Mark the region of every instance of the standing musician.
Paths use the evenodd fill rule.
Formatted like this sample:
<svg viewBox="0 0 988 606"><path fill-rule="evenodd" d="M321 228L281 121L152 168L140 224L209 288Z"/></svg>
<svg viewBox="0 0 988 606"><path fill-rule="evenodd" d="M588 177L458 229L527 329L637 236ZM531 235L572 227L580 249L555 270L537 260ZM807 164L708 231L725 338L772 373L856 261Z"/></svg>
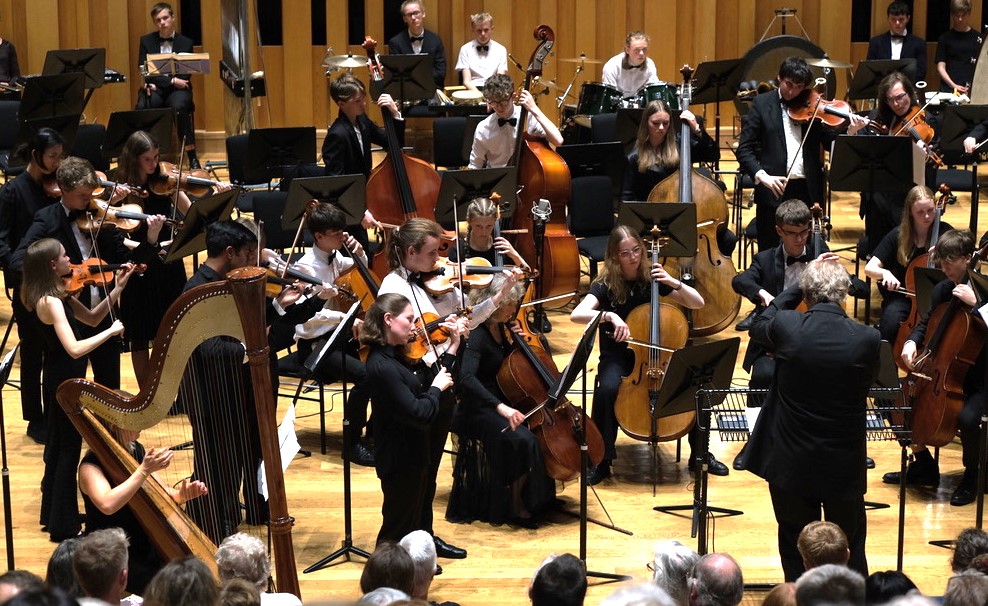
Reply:
<svg viewBox="0 0 988 606"><path fill-rule="evenodd" d="M976 361L968 370L963 383L965 401L956 421L960 430L964 471L961 481L952 494L950 502L954 506L962 506L973 502L976 497L980 424L984 403L985 362L983 354L980 350ZM975 247L973 236L969 231L954 230L943 234L932 253L947 278L935 287L932 294L930 312L955 298L964 304L965 313L977 313L978 302L971 286L967 284L967 272ZM906 482L912 484L938 485L940 476L937 462L924 444L911 444L914 457L906 472ZM907 368L913 369L926 341L930 313L923 317L904 345L901 357ZM891 472L883 475L883 482L899 484L900 472Z"/></svg>
<svg viewBox="0 0 988 606"><path fill-rule="evenodd" d="M850 551L849 567L867 576L865 548L867 522L864 503L866 484L865 446L866 395L878 373L880 334L846 317L843 306L850 283L848 274L835 259L818 259L810 263L800 276L799 287L786 288L753 323L751 341L773 352L777 363L773 382L748 444L747 470L767 480L778 525L779 550L786 581L795 581L805 570L796 540L806 524L821 519L821 507L827 520L840 526L847 538ZM810 307L805 314L794 309L804 298Z"/></svg>
<svg viewBox="0 0 988 606"><path fill-rule="evenodd" d="M912 260L928 251L931 245L932 226L935 220L936 208L932 191L924 186L916 185L907 193L901 224L893 228L874 249L865 269L866 275L877 281L883 297L881 317L878 326L883 340L894 342L901 323L908 317L911 305L907 296L898 292L905 284L906 268ZM941 220L940 226L941 234L951 229L950 225Z"/></svg>
<svg viewBox="0 0 988 606"><path fill-rule="evenodd" d="M756 225L759 250L767 250L778 245L779 239L774 229L775 210L782 200L799 199L810 205L815 202L823 202L824 185L821 158L823 152L835 139L837 131L817 125L799 124L786 113L789 106L805 102L812 79L811 71L802 57L787 57L780 66L778 77L779 87L777 91L768 91L757 96L743 122L740 139L736 154L742 170L755 181ZM851 114L848 133L853 134L868 123L864 118ZM801 146L806 129L811 130Z"/></svg>
<svg viewBox="0 0 988 606"><path fill-rule="evenodd" d="M86 377L86 355L111 338L124 332L124 325L116 319L106 328L85 338L79 329L81 322L95 328L106 317L111 307L119 298L133 270L132 266L123 269L117 277L116 285L101 302L90 308L76 297L66 294L63 277L71 271L69 258L63 245L53 238L41 238L28 246L24 259L21 301L27 310L36 314L43 327L43 341L45 350L43 395L49 420L49 435L45 448L40 523L54 543L79 535L80 529L76 476L76 470L81 453L82 438L56 400L55 390L64 380Z"/></svg>
<svg viewBox="0 0 988 606"><path fill-rule="evenodd" d="M432 59L432 72L436 87L442 89L445 79L447 62L443 43L438 34L424 28L424 22L426 15L424 2L417 0L405 0L400 6L403 22L407 25L407 29L403 30L390 39L387 43L390 54L429 54Z"/></svg>
<svg viewBox="0 0 988 606"><path fill-rule="evenodd" d="M890 31L875 36L870 39L866 60L896 60L912 58L916 60L915 71L915 77L917 81L925 80L926 70L926 42L921 38L908 32L907 27L911 18L911 10L910 3L897 0L890 3L887 9L887 17Z"/></svg>
<svg viewBox="0 0 988 606"><path fill-rule="evenodd" d="M491 38L494 27L493 18L490 13L482 12L470 16L472 28L475 38L461 46L455 68L461 75L463 85L470 90L481 90L489 77L496 74L506 74L508 69L507 62L507 51L505 47Z"/></svg>
<svg viewBox="0 0 988 606"><path fill-rule="evenodd" d="M499 216L497 204L489 198L476 198L469 203L467 210L467 235L461 239L459 246L451 247L449 257L451 261L458 261L461 248L464 259L480 257L490 262L492 266L499 266L495 255L499 253L514 265L527 269L528 265L507 239L501 236L494 237L495 229L495 224Z"/></svg>
<svg viewBox="0 0 988 606"><path fill-rule="evenodd" d="M16 50L12 42L8 39L4 38L0 38L0 83L5 84L13 84L16 80L21 75Z"/></svg>
<svg viewBox="0 0 988 606"><path fill-rule="evenodd" d="M589 471L587 481L591 486L610 476L610 464L616 457L615 445L618 429L614 408L621 378L630 374L634 359L633 353L625 343L631 335L625 320L634 308L650 303L650 281L660 282L660 294L689 309L699 309L704 303L702 296L692 287L672 277L658 264L652 266L647 255L647 247L641 236L627 226L618 225L610 233L603 267L591 286L589 293L572 312L571 321L582 324L590 322L599 311L603 311L600 326L600 360L598 368L598 383L594 393L592 417L603 437L605 446L604 460ZM715 475L728 475L728 468L709 454L707 463L709 472ZM695 426L689 436L691 450L696 443L697 432Z"/></svg>
<svg viewBox="0 0 988 606"><path fill-rule="evenodd" d="M5 284L12 288L11 304L20 342L20 396L23 419L28 422L27 435L36 442L43 444L47 437L47 423L42 405L41 388L43 357L42 327L35 314L29 313L20 300L20 276L11 267L12 255L30 226L37 211L58 202L58 196L46 189L45 184L55 184L55 175L64 154L63 138L56 130L43 128L37 131L28 143L14 153L28 163L25 171L6 184L0 192L0 265L4 270Z"/></svg>
<svg viewBox="0 0 988 606"><path fill-rule="evenodd" d="M512 78L506 74L498 74L489 78L484 89L484 98L488 106L494 113L478 124L474 137L468 168L495 168L507 166L511 160L514 152L516 140L516 128L521 112L521 105L529 111L525 132L533 136L546 139L552 144L558 146L563 144L562 135L556 126L540 109L535 99L529 91L523 89L516 97Z"/></svg>
<svg viewBox="0 0 988 606"><path fill-rule="evenodd" d="M146 77L142 93L139 97L136 109L144 109L168 107L174 109L177 115L178 137L184 141L186 154L191 168L201 168L196 154L195 131L192 119L193 103L191 79L190 73ZM172 6L165 2L159 2L152 7L150 15L158 31L141 36L138 61L140 70L144 69L149 54L193 53L193 40L176 32L176 25Z"/></svg>
<svg viewBox="0 0 988 606"><path fill-rule="evenodd" d="M431 511L435 488L435 471L432 467L433 429L443 405L444 394L454 385L451 373L464 324L452 318L444 323L449 335L449 347L432 369L421 363L410 365L404 358L402 350L412 336L419 313L407 298L398 293L381 293L366 314L360 337L360 342L370 346L367 367L374 410L376 465L383 493L382 524L377 537L377 544L403 536L415 530L432 530ZM437 556L466 558L466 552L433 537L437 544Z"/></svg>
<svg viewBox="0 0 988 606"><path fill-rule="evenodd" d="M435 221L414 217L393 231L389 262L392 270L382 281L378 294L398 293L410 301L417 317L429 312L451 323L453 313L463 306L462 292L454 285L447 293L433 294L427 291L423 280L435 269L439 256L440 238L444 231ZM437 553L440 557L455 558L466 558L466 551L445 542L434 534L432 504L436 486L436 477L452 419L455 402L452 394L440 400L438 412L428 428L430 450L429 455L430 470L419 516L421 527L406 530L422 529L431 533L436 541ZM520 271L504 272L505 280L500 291L473 306L470 312L469 326L476 327L488 319L517 281ZM422 358L426 365L434 366L447 345L441 344ZM372 407L378 406L373 393L375 382L368 369L372 391ZM399 539L403 536L382 535L379 540ZM376 433L375 441L378 448L383 436ZM382 472L379 459L379 477ZM379 448L374 456L379 457ZM379 426L375 422L375 433Z"/></svg>
<svg viewBox="0 0 988 606"><path fill-rule="evenodd" d="M640 30L628 33L623 51L606 62L602 69L602 83L618 88L625 97L635 95L642 86L658 82L657 71L653 60L648 55L650 38Z"/></svg>
<svg viewBox="0 0 988 606"><path fill-rule="evenodd" d="M950 0L950 29L943 33L938 40L935 57L936 67L941 79L940 90L957 94L969 94L975 67L974 62L981 45L981 38L977 30L972 29L968 22L971 11L971 0Z"/></svg>
<svg viewBox="0 0 988 606"><path fill-rule="evenodd" d="M477 464L481 467L481 477L472 482L468 470L457 468L454 472L454 482L446 517L454 521L471 521L477 519L496 524L507 522L530 530L538 527L533 515L550 503L554 496L554 483L546 476L539 442L524 421L524 414L512 406L498 385L498 371L513 348L507 331L515 331L511 339L524 338L511 324L525 291L523 284L515 284L492 315L469 335L457 375L457 389L459 404L454 422L455 432L462 438L480 439L483 454ZM504 280L503 276L495 276L489 286L471 292L471 300L478 302L491 297L501 290Z"/></svg>

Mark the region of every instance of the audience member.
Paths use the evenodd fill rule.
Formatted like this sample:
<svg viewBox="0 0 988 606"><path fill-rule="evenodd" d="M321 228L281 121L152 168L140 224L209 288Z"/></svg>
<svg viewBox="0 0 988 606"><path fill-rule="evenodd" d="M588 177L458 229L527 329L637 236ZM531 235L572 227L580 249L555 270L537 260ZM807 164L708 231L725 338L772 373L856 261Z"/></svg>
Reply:
<svg viewBox="0 0 988 606"><path fill-rule="evenodd" d="M269 579L271 567L264 543L257 537L243 533L237 533L224 539L218 547L215 556L221 583L225 584L234 579L242 579L252 584L260 595L260 602L266 606L301 606L301 602L295 595L288 593L266 593L265 588Z"/></svg>
<svg viewBox="0 0 988 606"><path fill-rule="evenodd" d="M58 545L50 557L47 567L45 583L48 587L61 589L72 597L80 596L81 592L72 567L72 556L81 538L72 538L63 541Z"/></svg>
<svg viewBox="0 0 988 606"><path fill-rule="evenodd" d="M395 542L383 541L377 545L375 550L365 564L360 580L360 589L365 594L382 587L388 587L400 590L408 595L412 595L414 586L415 572L415 565L409 553Z"/></svg>
<svg viewBox="0 0 988 606"><path fill-rule="evenodd" d="M796 595L796 585L794 582L778 583L765 597L762 606L797 606Z"/></svg>
<svg viewBox="0 0 988 606"><path fill-rule="evenodd" d="M918 588L909 577L900 571L889 570L874 572L867 577L865 583L865 604L885 604L896 597L903 596Z"/></svg>
<svg viewBox="0 0 988 606"><path fill-rule="evenodd" d="M948 580L943 599L944 606L968 606L988 604L988 576L974 570L965 570L957 573Z"/></svg>
<svg viewBox="0 0 988 606"><path fill-rule="evenodd" d="M689 594L689 605L694 606L734 606L740 603L743 596L744 585L742 571L734 558L725 553L710 553L701 557L693 567L688 580Z"/></svg>
<svg viewBox="0 0 988 606"><path fill-rule="evenodd" d="M242 578L230 578L224 585L220 592L219 602L221 606L260 606L262 603L260 590L251 582Z"/></svg>
<svg viewBox="0 0 988 606"><path fill-rule="evenodd" d="M25 570L11 570L0 575L0 604L3 604L21 592L44 588L45 582L35 574Z"/></svg>
<svg viewBox="0 0 988 606"><path fill-rule="evenodd" d="M979 554L979 555L972 559L968 568L969 569L976 570L985 574L988 574L988 553Z"/></svg>
<svg viewBox="0 0 988 606"><path fill-rule="evenodd" d="M397 589L386 587L380 587L364 594L357 603L362 605L381 606L387 606L400 601L404 601L409 599L408 594Z"/></svg>
<svg viewBox="0 0 988 606"><path fill-rule="evenodd" d="M806 525L800 533L797 542L797 548L802 558L806 570L825 564L833 564L846 566L849 560L850 552L846 536L839 526L829 521L817 520Z"/></svg>
<svg viewBox="0 0 988 606"><path fill-rule="evenodd" d="M545 558L535 573L529 587L529 596L533 606L583 606L587 588L586 567L582 560L571 554L551 554Z"/></svg>
<svg viewBox="0 0 988 606"><path fill-rule="evenodd" d="M434 539L429 533L423 530L416 530L402 538L399 545L407 551L412 559L414 568L414 577L413 590L411 595L412 599L429 600L429 590L437 569L437 557ZM452 602L442 602L446 606L459 606Z"/></svg>
<svg viewBox="0 0 988 606"><path fill-rule="evenodd" d="M796 599L799 606L809 606L841 604L852 605L863 605L865 601L865 579L863 575L846 567L832 564L826 564L806 571L796 582Z"/></svg>
<svg viewBox="0 0 988 606"><path fill-rule="evenodd" d="M128 572L127 568L129 543L124 531L118 528L96 530L80 540L72 556L72 566L74 574L82 591L81 603L98 604L102 603L119 604L121 596L127 586Z"/></svg>
<svg viewBox="0 0 988 606"><path fill-rule="evenodd" d="M79 602L75 599L67 594L62 589L40 587L42 588L33 589L22 591L5 603L5 606L78 606Z"/></svg>
<svg viewBox="0 0 988 606"><path fill-rule="evenodd" d="M654 556L653 561L649 568L653 573L653 583L664 590L673 601L680 606L687 606L689 602L689 588L687 582L688 575L699 559L699 555L690 548L675 540L657 542L653 547Z"/></svg>
<svg viewBox="0 0 988 606"><path fill-rule="evenodd" d="M975 528L969 528L960 532L956 539L955 548L951 561L951 569L955 572L959 572L969 568L974 558L982 554L988 553L988 533L982 530Z"/></svg>
<svg viewBox="0 0 988 606"><path fill-rule="evenodd" d="M673 606L677 604L662 588L650 583L640 583L618 589L601 602L601 606Z"/></svg>
<svg viewBox="0 0 988 606"><path fill-rule="evenodd" d="M210 570L203 562L192 556L187 556L171 562L158 572L149 584L144 597L144 606L212 606L218 603L219 590Z"/></svg>
<svg viewBox="0 0 988 606"><path fill-rule="evenodd" d="M921 594L917 591L911 591L909 594L895 598L886 604L885 606L939 606L940 602L932 598L926 597Z"/></svg>

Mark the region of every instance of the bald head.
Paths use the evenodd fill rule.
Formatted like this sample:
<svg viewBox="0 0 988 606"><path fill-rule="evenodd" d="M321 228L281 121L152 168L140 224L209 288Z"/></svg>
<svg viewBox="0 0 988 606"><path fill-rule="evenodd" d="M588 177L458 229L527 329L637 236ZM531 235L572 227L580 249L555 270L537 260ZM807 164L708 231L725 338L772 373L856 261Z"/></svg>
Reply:
<svg viewBox="0 0 988 606"><path fill-rule="evenodd" d="M737 563L730 555L723 553L711 553L701 557L694 567L689 580L691 606L735 606L740 603L743 596L743 578L741 570Z"/></svg>

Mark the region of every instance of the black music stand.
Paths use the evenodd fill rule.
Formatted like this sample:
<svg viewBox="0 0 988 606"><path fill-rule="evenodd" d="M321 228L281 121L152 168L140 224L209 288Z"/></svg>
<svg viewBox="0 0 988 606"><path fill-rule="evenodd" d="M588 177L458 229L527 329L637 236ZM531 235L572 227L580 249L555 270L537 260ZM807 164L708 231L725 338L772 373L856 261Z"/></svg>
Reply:
<svg viewBox="0 0 988 606"><path fill-rule="evenodd" d="M943 116L939 130L940 142L939 151L945 164L950 165L977 163L988 159L988 151L983 147L972 154L964 153L963 141L969 134L973 128L988 118L988 105L944 105L943 110Z"/></svg>
<svg viewBox="0 0 988 606"><path fill-rule="evenodd" d="M693 203L625 201L620 204L618 223L627 226L647 239L653 227L657 227L659 231L661 254L667 257L685 257L695 255L697 243L696 232L696 207Z"/></svg>
<svg viewBox="0 0 988 606"><path fill-rule="evenodd" d="M349 457L349 421L345 413L348 396L345 363L342 368L341 380L343 387L343 439L344 521L345 531L341 548L308 567L302 573L309 573L326 567L343 555L350 562L350 554L356 554L366 559L370 557L370 553L352 544L352 508L350 462ZM312 352L303 365L305 375L312 376L325 355L335 347L344 348L351 333L353 323L361 309L361 301L356 301L351 306L345 316L321 348ZM300 391L305 378L301 378L299 384Z"/></svg>
<svg viewBox="0 0 988 606"><path fill-rule="evenodd" d="M404 107L405 101L409 99L430 99L434 97L436 90L435 82L432 75L432 54L415 54L413 55L384 55L379 57L384 69L384 80L379 83L375 83L375 94L387 93L398 100L399 107Z"/></svg>
<svg viewBox="0 0 988 606"><path fill-rule="evenodd" d="M166 263L179 260L186 256L206 250L205 232L208 225L217 221L228 220L232 214L237 198L241 193L241 189L232 189L199 200L191 206L176 234L165 258Z"/></svg>
<svg viewBox="0 0 988 606"><path fill-rule="evenodd" d="M501 214L502 219L507 219L512 216L515 209L517 194L517 169L512 167L482 169L452 170L443 172L435 212L437 222L446 225L452 225L457 217L460 221L466 218L468 204L476 198L488 198L495 193L499 195L504 204Z"/></svg>
<svg viewBox="0 0 988 606"><path fill-rule="evenodd" d="M615 121L615 135L618 141L622 143L625 152L629 151L636 141L639 127L643 113L643 109L637 108L622 108L617 110Z"/></svg>
<svg viewBox="0 0 988 606"><path fill-rule="evenodd" d="M924 318L930 313L932 304L932 294L934 287L942 281L946 279L946 275L939 269L931 267L916 267L914 273L916 302L920 315Z"/></svg>
<svg viewBox="0 0 988 606"><path fill-rule="evenodd" d="M256 128L248 131L247 156L245 170L246 177L249 182L262 182L283 178L289 170L299 170L303 165L316 165L316 127L289 127L287 128Z"/></svg>
<svg viewBox="0 0 988 606"><path fill-rule="evenodd" d="M868 60L859 62L847 91L846 100L873 99L877 97L877 88L882 79L889 74L897 71L902 72L908 77L911 82L915 82L916 68L916 60L912 58L896 60Z"/></svg>
<svg viewBox="0 0 988 606"><path fill-rule="evenodd" d="M175 110L170 108L112 112L108 121L106 135L102 148L103 157L107 159L115 158L119 156L128 138L138 130L147 132L154 140L158 144L160 153L166 154L172 151L172 142L175 131Z"/></svg>
<svg viewBox="0 0 988 606"><path fill-rule="evenodd" d="M605 176L611 179L613 193L616 199L619 195L626 161L624 146L619 140L612 142L562 145L556 148L556 152L563 158L569 168L571 179L587 176Z"/></svg>
<svg viewBox="0 0 988 606"><path fill-rule="evenodd" d="M10 479L7 457L6 432L0 430L0 456L2 456L2 487L7 564L8 570L15 570L13 536L13 529L11 500ZM5 355L0 365L0 387L6 385L12 368L14 357L19 347L18 343L12 350ZM5 427L2 391L0 389L0 428Z"/></svg>
<svg viewBox="0 0 988 606"><path fill-rule="evenodd" d="M337 176L296 178L291 181L282 217L282 227L287 230L296 229L300 227L309 202L314 199L323 202L334 204L342 210L347 219L346 224L351 225L359 224L364 214L366 179L362 174Z"/></svg>
<svg viewBox="0 0 988 606"><path fill-rule="evenodd" d="M23 145L29 145L35 134L42 128L52 128L60 134L64 142L63 150L72 150L74 144L81 115L67 115L58 117L24 121L20 122L16 142L13 147L15 151ZM22 166L26 165L26 161L18 155L11 153L8 160L10 167Z"/></svg>
<svg viewBox="0 0 988 606"><path fill-rule="evenodd" d="M82 114L85 103L83 95L85 77L81 74L63 74L50 76L36 76L27 79L22 96L18 117L18 121L53 118L61 116Z"/></svg>
<svg viewBox="0 0 988 606"><path fill-rule="evenodd" d="M906 193L913 185L913 143L910 137L881 137L858 135L841 135L837 137L832 156L830 174L830 190L835 191L884 192Z"/></svg>
<svg viewBox="0 0 988 606"><path fill-rule="evenodd" d="M691 100L691 105L715 104L715 140L718 150L720 146L720 130L721 118L720 105L722 101L732 100L739 88L743 75L742 71L743 59L730 59L724 60L703 62L698 65L694 78L697 84L693 88ZM714 164L715 170L719 170L719 157Z"/></svg>
<svg viewBox="0 0 988 606"><path fill-rule="evenodd" d="M93 94L94 90L103 86L106 63L106 48L86 48L84 49L54 49L47 52L42 72L44 76L81 73L85 76L84 86L87 91L84 101L83 107L87 106Z"/></svg>

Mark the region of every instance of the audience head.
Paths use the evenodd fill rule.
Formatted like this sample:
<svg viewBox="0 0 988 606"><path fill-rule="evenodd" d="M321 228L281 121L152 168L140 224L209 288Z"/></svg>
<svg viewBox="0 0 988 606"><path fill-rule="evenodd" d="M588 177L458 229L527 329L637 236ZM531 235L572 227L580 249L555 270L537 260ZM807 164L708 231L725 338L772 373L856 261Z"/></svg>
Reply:
<svg viewBox="0 0 988 606"><path fill-rule="evenodd" d="M688 580L690 604L694 606L733 606L739 604L743 596L744 585L742 571L734 558L725 553L710 553L701 557L694 566Z"/></svg>
<svg viewBox="0 0 988 606"><path fill-rule="evenodd" d="M968 568L969 569L976 570L985 574L988 574L988 553L979 554L979 555L972 559Z"/></svg>
<svg viewBox="0 0 988 606"><path fill-rule="evenodd" d="M75 598L69 595L61 589L41 587L22 591L13 597L9 601L5 602L5 606L77 606L78 603Z"/></svg>
<svg viewBox="0 0 988 606"><path fill-rule="evenodd" d="M699 555L690 548L677 541L658 541L653 548L654 556L650 568L653 573L653 581L658 587L662 588L675 603L684 606L689 603L689 589L687 581L690 572L699 559Z"/></svg>
<svg viewBox="0 0 988 606"><path fill-rule="evenodd" d="M407 551L413 561L414 569L414 581L412 597L418 599L427 599L430 586L436 570L437 558L434 539L431 534L423 530L416 530L402 538L399 545Z"/></svg>
<svg viewBox="0 0 988 606"><path fill-rule="evenodd" d="M832 564L826 564L806 571L796 582L796 591L797 603L801 606L820 606L834 604L861 605L865 604L865 579L861 574L846 567Z"/></svg>
<svg viewBox="0 0 988 606"><path fill-rule="evenodd" d="M865 583L865 599L867 604L884 604L893 598L906 595L912 590L917 589L916 585L902 572L890 570L875 572L867 577Z"/></svg>
<svg viewBox="0 0 988 606"><path fill-rule="evenodd" d="M121 593L126 586L128 573L128 540L123 530L119 528L108 528L94 531L80 540L72 556L72 566L75 576L84 595L110 601L114 599L118 600Z"/></svg>
<svg viewBox="0 0 988 606"><path fill-rule="evenodd" d="M951 569L955 572L959 572L968 568L974 558L981 554L988 553L988 533L982 530L975 528L969 528L960 532L956 539L954 552L951 561Z"/></svg>
<svg viewBox="0 0 988 606"><path fill-rule="evenodd" d="M382 606L387 606L396 602L410 599L409 595L404 592L394 588L388 587L380 587L364 594L357 603L361 605Z"/></svg>
<svg viewBox="0 0 988 606"><path fill-rule="evenodd" d="M221 606L260 606L261 601L260 592L257 586L247 580L240 578L232 578L225 583L220 592L219 602Z"/></svg>
<svg viewBox="0 0 988 606"><path fill-rule="evenodd" d="M35 574L25 570L16 570L16 569L0 574L0 604L4 604L13 597L22 592L44 588L46 583Z"/></svg>
<svg viewBox="0 0 988 606"><path fill-rule="evenodd" d="M244 533L237 533L223 539L216 552L215 557L221 583L226 583L233 579L244 579L260 590L265 587L270 571L270 564L264 543L257 537Z"/></svg>
<svg viewBox="0 0 988 606"><path fill-rule="evenodd" d="M529 587L529 596L533 606L581 606L585 598L587 587L586 567L580 559L571 554L552 554L545 559L535 573Z"/></svg>
<svg viewBox="0 0 988 606"><path fill-rule="evenodd" d="M164 566L150 581L143 596L145 606L199 606L216 604L219 596L219 590L210 570L203 562L193 556L187 556L172 561Z"/></svg>
<svg viewBox="0 0 988 606"><path fill-rule="evenodd" d="M381 542L368 559L364 567L360 580L360 589L365 594L377 588L388 587L400 590L409 595L413 592L415 573L415 566L411 556L404 548L392 541Z"/></svg>
<svg viewBox="0 0 988 606"><path fill-rule="evenodd" d="M967 606L988 604L988 576L973 570L965 570L957 573L948 580L943 601L944 606Z"/></svg>
<svg viewBox="0 0 988 606"><path fill-rule="evenodd" d="M796 584L791 582L777 584L773 589L769 591L764 600L761 606L797 606L796 595Z"/></svg>
<svg viewBox="0 0 988 606"><path fill-rule="evenodd" d="M71 538L61 542L56 548L48 561L45 582L49 587L62 589L71 596L76 597L81 596L81 590L76 579L72 566L72 556L81 538Z"/></svg>
<svg viewBox="0 0 988 606"><path fill-rule="evenodd" d="M804 568L808 570L817 566L828 564L847 565L850 553L846 536L840 527L831 522L818 520L809 523L802 529L797 540L797 548L803 560Z"/></svg>
<svg viewBox="0 0 988 606"><path fill-rule="evenodd" d="M618 589L601 602L601 606L676 606L677 602L666 593L662 588L650 583L640 583Z"/></svg>

